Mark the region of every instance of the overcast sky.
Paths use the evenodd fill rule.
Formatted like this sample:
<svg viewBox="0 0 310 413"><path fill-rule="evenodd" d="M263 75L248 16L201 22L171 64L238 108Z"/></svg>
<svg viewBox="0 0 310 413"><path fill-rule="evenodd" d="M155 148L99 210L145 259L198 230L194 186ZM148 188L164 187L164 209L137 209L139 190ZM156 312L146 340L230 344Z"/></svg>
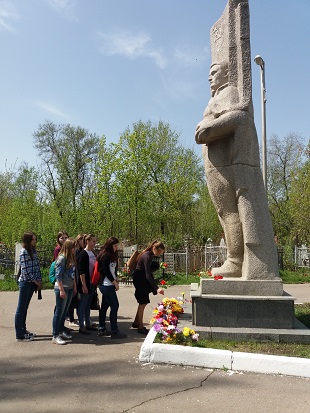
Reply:
<svg viewBox="0 0 310 413"><path fill-rule="evenodd" d="M180 135L180 141L185 147L194 148L200 155L200 148L194 143L194 130L210 97L208 75L210 63L210 28L221 15L226 5L227 0L24 0L0 0L0 53L1 57L0 130L1 141L0 172L16 167L25 161L30 165L37 165L38 159L33 144L33 134L46 119L58 124L67 123L88 129L92 133L106 136L108 142L116 141L126 128L139 120L156 122L160 120L168 122ZM251 40L253 95L256 124L259 138L261 134L260 68L253 61L257 53L262 56L266 64L267 114L267 139L273 133L282 138L291 132L299 133L307 142L309 138L309 109L310 85L309 78L310 0L249 0L251 23Z"/></svg>

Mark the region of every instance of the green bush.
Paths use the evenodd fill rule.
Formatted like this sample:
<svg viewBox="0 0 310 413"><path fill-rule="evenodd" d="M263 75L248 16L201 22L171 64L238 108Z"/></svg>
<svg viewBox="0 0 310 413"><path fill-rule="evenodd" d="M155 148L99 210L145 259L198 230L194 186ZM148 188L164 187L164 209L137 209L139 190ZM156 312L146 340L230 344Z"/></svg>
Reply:
<svg viewBox="0 0 310 413"><path fill-rule="evenodd" d="M306 283L310 282L310 268L304 268L303 270L299 269L295 271L286 270L280 271L280 276L284 284L295 284Z"/></svg>

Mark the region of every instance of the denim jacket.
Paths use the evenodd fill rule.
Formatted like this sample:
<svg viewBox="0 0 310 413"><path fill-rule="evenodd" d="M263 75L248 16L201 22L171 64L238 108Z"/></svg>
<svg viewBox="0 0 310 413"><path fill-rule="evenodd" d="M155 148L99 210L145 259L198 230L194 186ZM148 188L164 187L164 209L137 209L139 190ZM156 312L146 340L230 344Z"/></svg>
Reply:
<svg viewBox="0 0 310 413"><path fill-rule="evenodd" d="M73 288L74 284L75 270L75 266L71 265L67 270L66 267L66 260L65 256L61 254L62 255L59 255L56 261L55 270L56 280L55 285L55 289L59 289L58 281L62 281L65 288Z"/></svg>

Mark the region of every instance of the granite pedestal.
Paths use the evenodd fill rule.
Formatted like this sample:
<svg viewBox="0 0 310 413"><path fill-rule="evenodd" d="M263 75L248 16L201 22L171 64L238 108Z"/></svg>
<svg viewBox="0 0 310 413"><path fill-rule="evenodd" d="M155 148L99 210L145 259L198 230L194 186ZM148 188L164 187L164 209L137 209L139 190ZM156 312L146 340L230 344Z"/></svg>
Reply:
<svg viewBox="0 0 310 413"><path fill-rule="evenodd" d="M191 294L192 306L193 325L197 326L212 327L253 328L280 329L290 329L294 328L294 297L283 293L282 282L258 281L259 282L236 280L208 280L201 280L201 287L196 284L192 284Z"/></svg>

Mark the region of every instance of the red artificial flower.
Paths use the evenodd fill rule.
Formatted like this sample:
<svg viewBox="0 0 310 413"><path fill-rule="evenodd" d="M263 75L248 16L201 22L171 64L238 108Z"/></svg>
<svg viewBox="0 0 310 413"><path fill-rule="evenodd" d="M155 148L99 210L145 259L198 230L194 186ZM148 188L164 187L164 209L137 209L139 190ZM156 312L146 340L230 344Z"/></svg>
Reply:
<svg viewBox="0 0 310 413"><path fill-rule="evenodd" d="M208 270L208 272L207 270L208 276L212 276L212 272Z"/></svg>
<svg viewBox="0 0 310 413"><path fill-rule="evenodd" d="M214 280L219 280L225 278L221 275L216 275L218 276L214 276Z"/></svg>
<svg viewBox="0 0 310 413"><path fill-rule="evenodd" d="M165 280L161 280L160 283L162 285L166 285L167 284Z"/></svg>

